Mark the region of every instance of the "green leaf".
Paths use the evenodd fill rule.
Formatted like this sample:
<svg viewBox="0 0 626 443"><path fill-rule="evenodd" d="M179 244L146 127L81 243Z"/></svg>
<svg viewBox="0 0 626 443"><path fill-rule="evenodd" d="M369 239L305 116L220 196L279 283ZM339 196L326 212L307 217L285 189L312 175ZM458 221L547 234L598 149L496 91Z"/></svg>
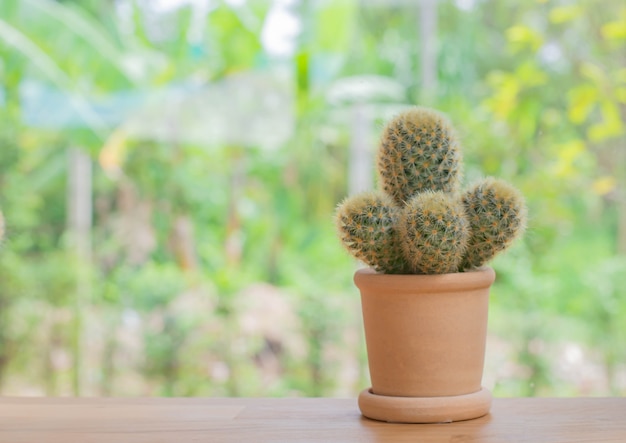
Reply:
<svg viewBox="0 0 626 443"><path fill-rule="evenodd" d="M571 89L568 93L568 100L569 104L568 111L568 117L571 122L577 124L583 123L588 117L590 113L599 100L599 95L596 87L588 83L584 83Z"/></svg>
<svg viewBox="0 0 626 443"><path fill-rule="evenodd" d="M609 22L602 26L601 30L603 37L609 40L626 40L626 8L622 8L619 15L618 19L614 21Z"/></svg>
<svg viewBox="0 0 626 443"><path fill-rule="evenodd" d="M349 45L353 30L355 13L357 8L357 3L353 0L345 0L338 2L324 2L324 5L319 8L317 22L325 24L317 28L317 36L316 34L317 45L321 51L326 51L334 53L343 53Z"/></svg>
<svg viewBox="0 0 626 443"><path fill-rule="evenodd" d="M603 121L590 127L588 131L588 136L592 141L599 142L612 138L618 137L624 133L624 126L620 114L618 106L614 103L608 100L603 100L601 106L601 110Z"/></svg>
<svg viewBox="0 0 626 443"><path fill-rule="evenodd" d="M606 24L602 26L601 30L603 37L607 39L618 40L626 40L626 23L616 21L612 22Z"/></svg>
<svg viewBox="0 0 626 443"><path fill-rule="evenodd" d="M562 6L551 9L549 16L550 21L555 24L559 24L566 23L570 21L574 20L581 16L583 12L583 8L579 5L575 4L575 5Z"/></svg>
<svg viewBox="0 0 626 443"><path fill-rule="evenodd" d="M533 61L527 61L519 66L516 71L515 74L517 78L521 84L527 87L531 87L543 85L548 82L548 77L546 73L539 68L537 64Z"/></svg>
<svg viewBox="0 0 626 443"><path fill-rule="evenodd" d="M605 73L603 69L599 66L593 63L589 62L583 62L580 67L580 71L583 76L595 83L599 85L606 83L607 78Z"/></svg>
<svg viewBox="0 0 626 443"><path fill-rule="evenodd" d="M82 10L74 6L70 3L58 3L53 1L31 0L22 0L31 7L39 10L54 20L59 22L62 27L74 33L91 46L93 53L103 57L113 66L129 80L134 83L138 83L139 78L135 75L137 71L132 69L124 63L124 55L120 48L115 46L112 42L112 39L101 26L100 22L92 18Z"/></svg>
<svg viewBox="0 0 626 443"><path fill-rule="evenodd" d="M43 51L31 40L24 34L5 21L0 19L0 37L7 44L12 47L24 56L35 66L56 86L67 94L69 102L76 108L92 131L102 139L104 139L109 130L107 126L94 111L82 95L74 90L71 80L62 69L58 66L54 60Z"/></svg>
<svg viewBox="0 0 626 443"><path fill-rule="evenodd" d="M527 48L536 51L543 45L543 38L541 34L527 26L521 25L515 25L506 30L506 38L513 47L513 51L516 52Z"/></svg>

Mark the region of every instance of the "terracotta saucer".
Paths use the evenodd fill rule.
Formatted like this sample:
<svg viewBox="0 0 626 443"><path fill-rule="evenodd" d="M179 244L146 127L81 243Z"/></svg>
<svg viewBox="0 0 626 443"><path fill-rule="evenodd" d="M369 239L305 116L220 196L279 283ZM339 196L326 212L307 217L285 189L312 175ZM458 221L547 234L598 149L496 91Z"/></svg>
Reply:
<svg viewBox="0 0 626 443"><path fill-rule="evenodd" d="M474 393L456 396L428 397L403 397L376 395L368 388L361 392L358 399L359 408L364 416L371 419L388 422L405 423L445 423L473 419L486 415L490 409L492 398L490 391L484 388Z"/></svg>

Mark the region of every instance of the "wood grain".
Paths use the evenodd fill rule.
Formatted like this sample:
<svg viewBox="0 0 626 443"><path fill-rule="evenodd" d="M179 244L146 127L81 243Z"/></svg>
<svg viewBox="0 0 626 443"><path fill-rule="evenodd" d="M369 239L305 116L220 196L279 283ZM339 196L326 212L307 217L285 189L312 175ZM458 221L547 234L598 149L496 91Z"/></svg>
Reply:
<svg viewBox="0 0 626 443"><path fill-rule="evenodd" d="M490 414L479 419L448 424L420 425L389 424L365 419L360 416L355 399L328 399L178 398L174 399L154 398L104 398L100 399L46 398L0 398L0 442L23 443L62 442L109 443L186 442L190 441L223 443L239 442L439 442L462 443L476 442L605 443L626 443L626 398L545 398L495 399Z"/></svg>

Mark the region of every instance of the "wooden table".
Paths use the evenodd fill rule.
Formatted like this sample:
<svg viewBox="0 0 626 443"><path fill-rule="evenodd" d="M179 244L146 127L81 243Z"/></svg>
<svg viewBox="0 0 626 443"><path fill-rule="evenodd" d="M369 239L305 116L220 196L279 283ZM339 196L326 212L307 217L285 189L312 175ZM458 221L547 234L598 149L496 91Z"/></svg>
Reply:
<svg viewBox="0 0 626 443"><path fill-rule="evenodd" d="M361 417L354 399L313 399L191 398L168 399L160 398L141 399L0 398L0 442L21 443L61 442L65 443L188 442L450 442L458 443L477 442L561 442L626 443L626 398L583 398L551 399L545 398L495 399L490 414L480 419L449 424L417 425L392 424L373 421Z"/></svg>

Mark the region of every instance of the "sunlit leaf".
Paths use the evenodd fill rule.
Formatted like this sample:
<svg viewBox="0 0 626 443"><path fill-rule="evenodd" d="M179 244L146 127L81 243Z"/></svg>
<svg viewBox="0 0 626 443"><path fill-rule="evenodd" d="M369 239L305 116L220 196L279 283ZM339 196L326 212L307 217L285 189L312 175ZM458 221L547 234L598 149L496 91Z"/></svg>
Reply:
<svg viewBox="0 0 626 443"><path fill-rule="evenodd" d="M620 116L620 112L616 104L608 100L604 100L601 105L602 122L591 126L588 132L588 137L593 141L598 142L622 135L624 132L624 126Z"/></svg>
<svg viewBox="0 0 626 443"><path fill-rule="evenodd" d="M524 25L515 25L506 30L506 34L507 40L513 45L514 51L516 51L527 48L536 51L543 45L543 37L536 31Z"/></svg>
<svg viewBox="0 0 626 443"><path fill-rule="evenodd" d="M517 106L518 99L518 95L521 89L521 86L516 77L510 74L499 72L494 72L487 79L490 84L494 89L494 93L486 102L487 106L498 116L505 120Z"/></svg>
<svg viewBox="0 0 626 443"><path fill-rule="evenodd" d="M127 133L122 129L118 129L107 139L99 154L99 162L104 171L111 176L118 174L124 161L128 137Z"/></svg>
<svg viewBox="0 0 626 443"><path fill-rule="evenodd" d="M606 74L603 69L599 66L590 62L583 62L580 67L580 71L583 76L597 84L603 84L606 80Z"/></svg>
<svg viewBox="0 0 626 443"><path fill-rule="evenodd" d="M513 117L513 121L516 123L520 141L524 143L533 139L537 130L538 120L537 116L542 112L542 105L534 100L528 99L524 99L519 105Z"/></svg>
<svg viewBox="0 0 626 443"><path fill-rule="evenodd" d="M574 20L580 16L583 12L583 8L579 5L569 5L567 6L562 6L551 9L549 16L550 21L555 24L560 24L568 22Z"/></svg>
<svg viewBox="0 0 626 443"><path fill-rule="evenodd" d="M573 140L560 145L559 156L561 159L570 163L574 161L580 154L586 150L585 144L580 140Z"/></svg>
<svg viewBox="0 0 626 443"><path fill-rule="evenodd" d="M229 48L220 52L221 60L224 64L223 68L225 73L243 71L249 69L257 64L259 61L258 55L262 52L262 47L260 35L254 32L247 27L246 23L242 22L241 17L224 4L212 11L208 18L209 31L219 48Z"/></svg>
<svg viewBox="0 0 626 443"><path fill-rule="evenodd" d="M609 22L602 26L601 31L604 38L611 40L622 40L626 39L626 7L622 7L617 15L617 19Z"/></svg>
<svg viewBox="0 0 626 443"><path fill-rule="evenodd" d="M582 140L571 140L571 141L558 145L557 163L554 168L554 174L559 177L570 177L576 173L574 166L574 164L586 150L586 146Z"/></svg>
<svg viewBox="0 0 626 443"><path fill-rule="evenodd" d="M595 194L603 196L611 192L615 189L617 185L617 181L615 177L609 176L605 176L599 178L594 181L592 185L592 189Z"/></svg>
<svg viewBox="0 0 626 443"><path fill-rule="evenodd" d="M601 30L603 37L607 39L618 40L626 40L626 21L621 20L617 21L610 22L602 26Z"/></svg>
<svg viewBox="0 0 626 443"><path fill-rule="evenodd" d="M571 89L568 93L568 99L569 103L568 112L568 118L574 123L579 124L585 121L595 105L599 100L597 88L589 84L582 84Z"/></svg>
<svg viewBox="0 0 626 443"><path fill-rule="evenodd" d="M529 61L520 65L516 71L516 76L522 85L530 87L542 85L546 83L548 79L547 74L539 68L537 64L533 61Z"/></svg>

